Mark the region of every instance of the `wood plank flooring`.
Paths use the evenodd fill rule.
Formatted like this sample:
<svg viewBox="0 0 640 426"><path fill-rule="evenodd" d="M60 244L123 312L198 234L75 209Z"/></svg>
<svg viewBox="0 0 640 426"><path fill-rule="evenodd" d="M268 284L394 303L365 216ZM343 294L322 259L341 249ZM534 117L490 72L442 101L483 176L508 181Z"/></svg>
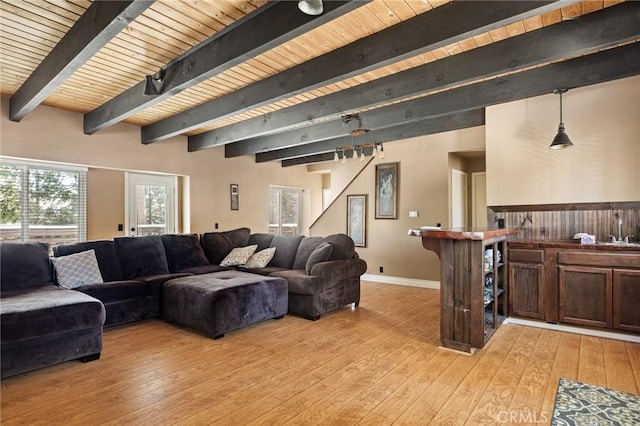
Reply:
<svg viewBox="0 0 640 426"><path fill-rule="evenodd" d="M638 394L640 389L640 344L507 324L499 329L486 347L470 356L439 348L439 291L427 289L363 282L361 305L357 308L346 307L313 322L290 315L230 333L216 341L197 332L156 319L105 330L102 359L84 364L74 361L3 380L1 388L1 425L209 425L329 425L546 424L551 418L558 379L562 377Z"/></svg>

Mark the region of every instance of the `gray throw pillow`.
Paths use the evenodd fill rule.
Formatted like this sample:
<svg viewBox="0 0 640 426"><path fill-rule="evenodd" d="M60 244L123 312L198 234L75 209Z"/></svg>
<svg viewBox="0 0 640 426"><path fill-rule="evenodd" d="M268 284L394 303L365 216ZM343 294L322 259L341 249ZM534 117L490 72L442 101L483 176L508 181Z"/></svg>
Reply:
<svg viewBox="0 0 640 426"><path fill-rule="evenodd" d="M318 247L312 252L307 261L305 267L305 272L309 275L313 266L319 263L327 261L330 257L333 251L333 246L330 244L325 242L318 245Z"/></svg>

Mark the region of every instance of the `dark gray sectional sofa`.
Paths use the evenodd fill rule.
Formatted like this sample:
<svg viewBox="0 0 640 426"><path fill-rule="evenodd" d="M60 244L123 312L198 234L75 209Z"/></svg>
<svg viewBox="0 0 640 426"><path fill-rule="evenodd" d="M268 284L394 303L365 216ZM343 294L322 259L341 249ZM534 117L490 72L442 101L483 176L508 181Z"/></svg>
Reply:
<svg viewBox="0 0 640 426"><path fill-rule="evenodd" d="M2 275L0 305L2 378L72 359L90 360L99 358L102 346L102 328L150 318L163 318L197 328L213 337L220 337L226 332L288 313L315 320L325 313L348 304L358 305L360 298L360 276L366 272L366 262L358 257L352 240L342 233L325 237L279 236L268 234L251 234L247 227L230 231L193 234L150 236L133 238L127 237L59 246L54 249L54 256L59 257L93 250L104 283L91 283L69 290L57 286L45 244L2 243L0 262ZM265 267L255 268L219 266L233 248L258 245L256 252L275 246L274 256ZM215 286L230 287L208 299L217 301L202 311L206 324L198 316L191 304L184 305L185 285L197 293L207 286L210 281L209 290ZM238 302L239 294L252 300ZM200 328L187 321L202 323ZM246 286L252 281L253 291ZM239 314L239 303L244 310ZM281 286L286 281L284 293Z"/></svg>

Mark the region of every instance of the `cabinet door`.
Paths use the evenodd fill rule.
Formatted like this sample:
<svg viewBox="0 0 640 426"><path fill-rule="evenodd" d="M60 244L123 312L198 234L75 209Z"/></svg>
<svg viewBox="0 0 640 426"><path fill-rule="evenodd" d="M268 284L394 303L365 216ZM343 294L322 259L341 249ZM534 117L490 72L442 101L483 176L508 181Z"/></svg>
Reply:
<svg viewBox="0 0 640 426"><path fill-rule="evenodd" d="M509 274L509 281L510 314L538 319L543 319L543 306L544 268L544 264L534 264L510 262L508 266Z"/></svg>
<svg viewBox="0 0 640 426"><path fill-rule="evenodd" d="M633 270L613 269L613 327L617 329L640 332L640 270Z"/></svg>
<svg viewBox="0 0 640 426"><path fill-rule="evenodd" d="M612 328L612 269L572 266L559 266L559 321L580 325Z"/></svg>

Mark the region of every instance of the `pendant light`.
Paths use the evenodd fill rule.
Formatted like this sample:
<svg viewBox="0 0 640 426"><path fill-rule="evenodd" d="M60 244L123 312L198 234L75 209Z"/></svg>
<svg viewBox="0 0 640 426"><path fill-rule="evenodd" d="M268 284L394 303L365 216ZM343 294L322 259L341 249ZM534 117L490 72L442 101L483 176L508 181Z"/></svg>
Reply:
<svg viewBox="0 0 640 426"><path fill-rule="evenodd" d="M554 138L550 146L551 149L561 149L568 148L573 146L573 144L566 133L562 117L562 94L566 92L569 89L555 89L554 94L560 94L560 123L558 128L558 132Z"/></svg>
<svg viewBox="0 0 640 426"><path fill-rule="evenodd" d="M303 13L314 16L322 14L323 8L322 0L299 0L298 7Z"/></svg>

